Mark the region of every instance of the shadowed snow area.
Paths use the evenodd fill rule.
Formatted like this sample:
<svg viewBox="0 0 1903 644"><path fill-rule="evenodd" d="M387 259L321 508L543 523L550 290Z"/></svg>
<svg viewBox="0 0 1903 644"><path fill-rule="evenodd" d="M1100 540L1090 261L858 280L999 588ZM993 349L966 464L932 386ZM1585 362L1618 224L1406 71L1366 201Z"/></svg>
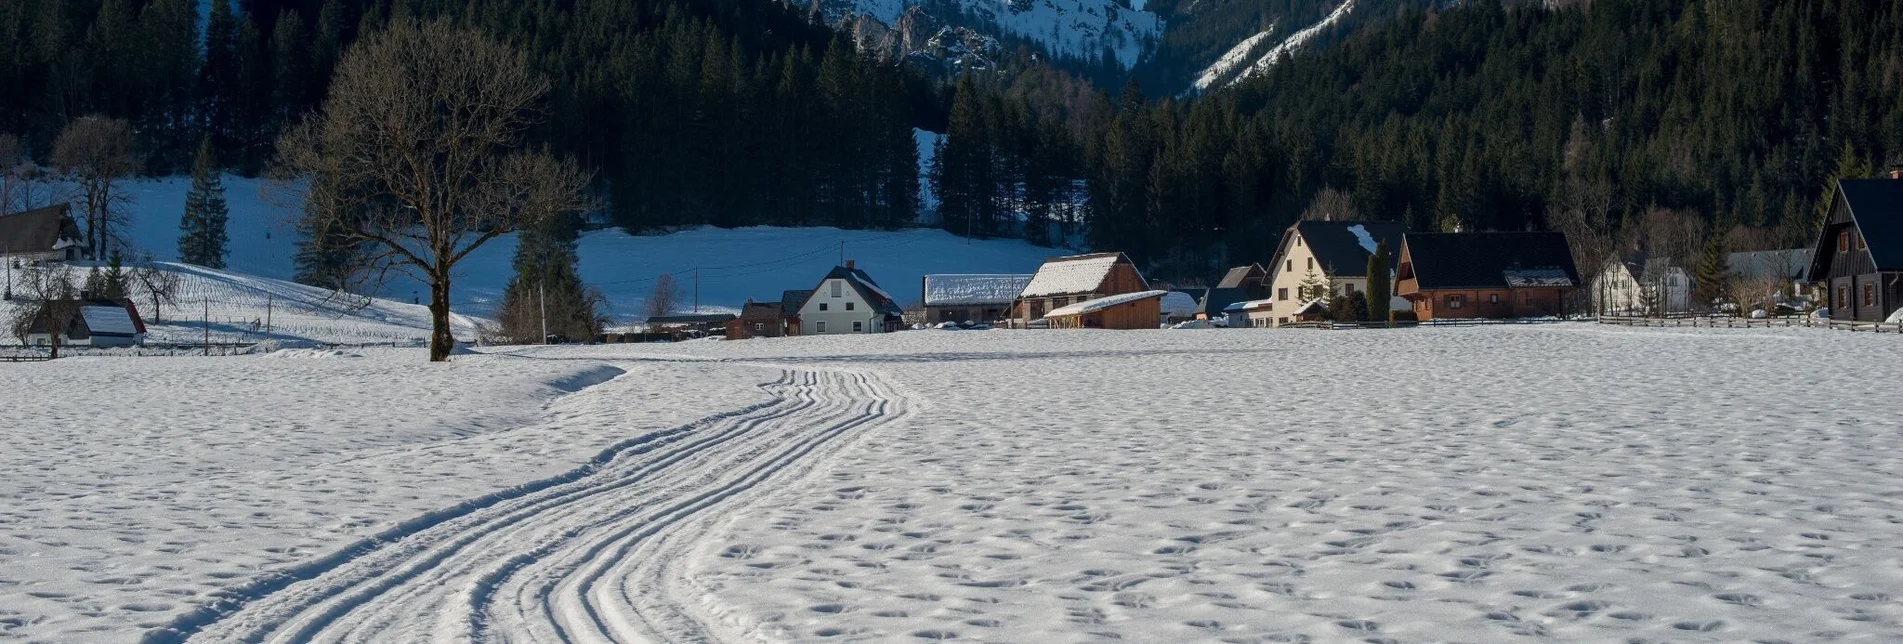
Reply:
<svg viewBox="0 0 1903 644"><path fill-rule="evenodd" d="M829 641L1216 642L1355 641L1884 640L1903 630L1903 459L1894 384L1903 373L1903 347L1895 336L1809 330L1632 329L1556 324L1368 331L943 331L659 345L500 348L447 365L421 365L419 351L365 350L361 359L88 358L0 369L16 400L50 400L78 391L112 391L109 402L84 406L16 405L0 411L1 465L12 473L0 487L0 640L89 641ZM1825 356L1848 367L1808 369Z"/></svg>

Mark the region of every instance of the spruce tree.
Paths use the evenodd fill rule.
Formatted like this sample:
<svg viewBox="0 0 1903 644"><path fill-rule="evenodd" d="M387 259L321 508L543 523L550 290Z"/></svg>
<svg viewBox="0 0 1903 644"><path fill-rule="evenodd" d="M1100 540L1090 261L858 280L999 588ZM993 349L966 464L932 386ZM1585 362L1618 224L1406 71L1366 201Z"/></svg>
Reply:
<svg viewBox="0 0 1903 644"><path fill-rule="evenodd" d="M1723 295L1723 284L1726 277L1727 265L1723 234L1712 234L1703 247L1695 271L1694 277L1695 309L1701 309L1711 305Z"/></svg>
<svg viewBox="0 0 1903 644"><path fill-rule="evenodd" d="M1378 242L1374 253L1370 255L1367 264L1367 276L1366 299L1369 319L1378 322L1389 321L1391 289L1389 263L1389 252L1385 240Z"/></svg>
<svg viewBox="0 0 1903 644"><path fill-rule="evenodd" d="M605 318L600 311L604 300L600 293L584 284L579 274L577 248L579 217L556 217L539 225L520 231L513 261L516 274L506 287L498 317L504 335L518 342L532 338L541 339L544 322L550 335L571 340L590 341L600 333Z"/></svg>
<svg viewBox="0 0 1903 644"><path fill-rule="evenodd" d="M123 267L122 254L117 248L111 252L107 268L102 274L102 280L100 291L93 296L104 299L118 299L127 297L130 291L128 285L128 277Z"/></svg>
<svg viewBox="0 0 1903 644"><path fill-rule="evenodd" d="M178 243L178 254L180 261L210 268L224 268L228 242L227 229L228 211L222 185L222 174L216 167L211 139L207 137L202 142L192 169L193 185L187 195L184 214L180 222L180 235Z"/></svg>

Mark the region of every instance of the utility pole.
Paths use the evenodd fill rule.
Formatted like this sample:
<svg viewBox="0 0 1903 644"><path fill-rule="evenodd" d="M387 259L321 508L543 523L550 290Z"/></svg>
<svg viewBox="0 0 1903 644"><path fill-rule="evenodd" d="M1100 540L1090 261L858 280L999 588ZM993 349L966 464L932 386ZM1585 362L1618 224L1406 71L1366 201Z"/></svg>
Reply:
<svg viewBox="0 0 1903 644"><path fill-rule="evenodd" d="M274 293L267 293L267 312L265 330L265 334L270 335L272 328L272 318L274 299Z"/></svg>
<svg viewBox="0 0 1903 644"><path fill-rule="evenodd" d="M209 322L209 299L207 295L204 300L203 334L204 356L210 357Z"/></svg>
<svg viewBox="0 0 1903 644"><path fill-rule="evenodd" d="M548 323L546 313L546 293L545 276L543 282L538 289L538 295L540 314L542 340L540 344L548 344Z"/></svg>

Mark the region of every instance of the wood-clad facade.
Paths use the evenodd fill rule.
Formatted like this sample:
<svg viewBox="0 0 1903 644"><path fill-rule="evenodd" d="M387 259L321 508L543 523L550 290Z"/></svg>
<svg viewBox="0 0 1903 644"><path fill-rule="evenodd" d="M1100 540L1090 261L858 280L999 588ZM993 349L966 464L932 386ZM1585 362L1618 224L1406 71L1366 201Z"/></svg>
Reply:
<svg viewBox="0 0 1903 644"><path fill-rule="evenodd" d="M1050 259L1043 264L1014 306L1014 316L1022 326L1043 317L1049 312L1063 307L1104 297L1147 291L1148 283L1131 260L1121 253L1099 253ZM1160 316L1160 303L1152 302L1152 311ZM1157 320L1153 315L1148 328L1154 328Z"/></svg>
<svg viewBox="0 0 1903 644"><path fill-rule="evenodd" d="M1903 304L1903 179L1841 180L1827 221L1813 249L1809 281L1822 287L1833 320L1882 321Z"/></svg>
<svg viewBox="0 0 1903 644"><path fill-rule="evenodd" d="M1159 327L1161 296L1141 299L1108 307L1104 309L1072 315L1054 315L1048 318L1052 329L1110 329L1121 330L1154 329Z"/></svg>
<svg viewBox="0 0 1903 644"><path fill-rule="evenodd" d="M1465 233L1409 234L1404 237L1396 271L1395 294L1406 299L1417 319L1504 319L1566 315L1568 296L1578 286L1578 276L1564 236L1559 233Z"/></svg>

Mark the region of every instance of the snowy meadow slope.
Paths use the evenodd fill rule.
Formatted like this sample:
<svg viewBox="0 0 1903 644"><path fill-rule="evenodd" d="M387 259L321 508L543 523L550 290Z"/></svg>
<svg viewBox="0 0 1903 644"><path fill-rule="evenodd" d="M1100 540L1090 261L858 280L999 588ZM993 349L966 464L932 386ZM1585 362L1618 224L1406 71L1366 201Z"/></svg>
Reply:
<svg viewBox="0 0 1903 644"><path fill-rule="evenodd" d="M934 273L1029 273L1046 257L1065 254L1062 250L1035 246L1019 240L967 240L933 228L894 231L759 227L722 230L711 226L662 235L636 236L614 229L585 232L578 245L582 279L604 291L616 319L638 322L657 275L673 274L686 291L682 299L691 301L695 270L699 269L699 299L705 312L736 312L746 299L777 300L783 290L811 288L839 259L842 251L906 304L917 297L923 275ZM294 214L265 182L227 175L231 272L286 281L293 277L297 233L292 222ZM133 201L129 243L162 260L175 259L178 224L190 182L183 177L135 181L129 184ZM454 277L452 303L459 314L491 318L513 273L514 235L504 235L484 246L461 263ZM377 294L394 302L414 302L428 293L425 284L406 275L395 275ZM929 144L929 133L919 134L922 147Z"/></svg>
<svg viewBox="0 0 1903 644"><path fill-rule="evenodd" d="M1558 325L1381 331L913 332L890 335L650 345L515 348L426 368L411 351L329 360L241 358L88 359L0 371L27 400L76 386L45 371L67 369L81 390L120 388L126 418L106 424L12 407L0 430L13 446L0 556L0 639L121 642L160 626L221 638L408 641L587 632L606 637L727 641L1084 641L1510 640L1883 641L1903 631L1903 459L1892 394L1903 352L1895 337L1809 330L1650 330ZM1797 376L1790 366L1818 356L1861 356L1860 366ZM592 466L588 460L616 445L636 445ZM547 487L508 487L580 471Z"/></svg>

